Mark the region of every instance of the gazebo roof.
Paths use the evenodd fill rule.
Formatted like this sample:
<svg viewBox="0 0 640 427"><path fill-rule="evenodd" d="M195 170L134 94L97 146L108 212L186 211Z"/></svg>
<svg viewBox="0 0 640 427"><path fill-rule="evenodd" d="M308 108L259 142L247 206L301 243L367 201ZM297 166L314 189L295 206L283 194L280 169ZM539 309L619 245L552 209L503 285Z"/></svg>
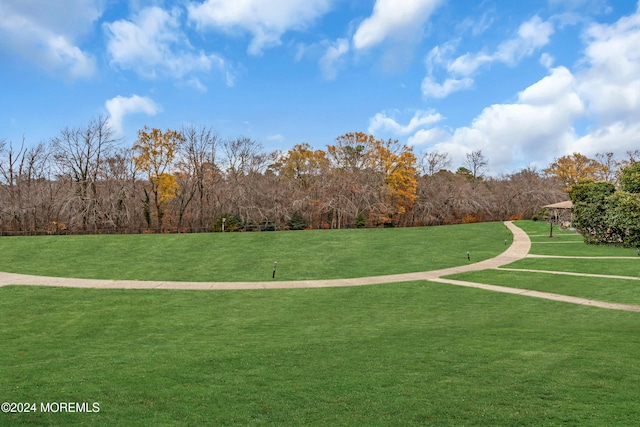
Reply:
<svg viewBox="0 0 640 427"><path fill-rule="evenodd" d="M571 209L573 206L571 201L569 200L570 201L565 201L557 203L544 206L543 205L544 208L563 209Z"/></svg>

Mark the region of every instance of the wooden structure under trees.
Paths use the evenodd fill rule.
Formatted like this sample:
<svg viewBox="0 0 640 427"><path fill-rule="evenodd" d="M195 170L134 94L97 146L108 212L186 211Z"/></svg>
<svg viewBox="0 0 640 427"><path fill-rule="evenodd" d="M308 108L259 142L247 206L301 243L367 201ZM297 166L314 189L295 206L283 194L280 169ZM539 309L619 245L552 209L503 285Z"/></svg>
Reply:
<svg viewBox="0 0 640 427"><path fill-rule="evenodd" d="M563 227L570 227L572 220L572 212L573 204L571 200L542 206L548 210L548 219L550 223L556 224Z"/></svg>

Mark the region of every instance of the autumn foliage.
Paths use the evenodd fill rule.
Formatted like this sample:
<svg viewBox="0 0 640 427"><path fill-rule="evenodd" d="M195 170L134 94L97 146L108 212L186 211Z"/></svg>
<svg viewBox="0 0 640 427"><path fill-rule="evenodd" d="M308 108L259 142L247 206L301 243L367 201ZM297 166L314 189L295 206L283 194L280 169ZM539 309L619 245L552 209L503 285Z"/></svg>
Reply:
<svg viewBox="0 0 640 427"><path fill-rule="evenodd" d="M168 129L164 133L157 128L150 129L146 127L138 132L138 139L133 146L135 168L146 175L150 194L153 196L157 226L159 230L163 228L164 207L170 200L174 199L179 191L175 176L171 172L178 148L185 139L181 133Z"/></svg>
<svg viewBox="0 0 640 427"><path fill-rule="evenodd" d="M392 139L383 140L362 132L352 132L339 136L320 149L301 142L288 150L267 152L258 141L245 137L220 139L213 129L188 126L178 130L143 127L130 148L118 143L105 119L98 119L81 128L65 129L48 144L43 143L29 149L0 141L0 230L4 233L34 233L199 231L224 230L314 229L451 224L465 222L529 218L544 205L566 199L565 180L560 178L561 168L550 169L546 176L529 168L496 178L485 175L488 160L478 150L467 159L468 174L450 172L451 162L446 153L430 152L417 155L413 148Z"/></svg>

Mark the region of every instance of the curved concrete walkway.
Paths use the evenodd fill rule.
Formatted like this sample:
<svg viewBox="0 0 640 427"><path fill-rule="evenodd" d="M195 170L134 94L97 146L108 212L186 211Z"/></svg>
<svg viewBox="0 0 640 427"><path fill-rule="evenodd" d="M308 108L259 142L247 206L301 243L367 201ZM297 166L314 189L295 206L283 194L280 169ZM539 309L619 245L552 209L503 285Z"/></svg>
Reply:
<svg viewBox="0 0 640 427"><path fill-rule="evenodd" d="M99 288L173 289L190 289L211 290L234 289L267 289L332 287L369 285L420 280L433 280L441 276L470 271L475 271L499 267L525 257L530 249L530 242L528 236L519 228L509 222L504 223L514 235L513 243L506 251L494 258L483 261L450 268L432 271L379 276L344 279L314 280L251 282L180 282L158 281L115 280L81 279L52 277L28 275L0 272L0 286L9 285L30 285Z"/></svg>
<svg viewBox="0 0 640 427"><path fill-rule="evenodd" d="M501 292L606 308L622 310L640 311L640 306L609 303L548 293L441 278L445 276L466 272L494 269L526 257L531 247L529 236L525 232L508 220L505 224L513 234L513 241L510 247L500 255L484 261L438 270L423 272L345 279L254 282L179 282L157 281L115 280L83 279L48 277L0 272L0 286L13 285L28 285L88 288L121 289L175 289L208 290L273 289L296 288L312 288L369 285L424 280Z"/></svg>

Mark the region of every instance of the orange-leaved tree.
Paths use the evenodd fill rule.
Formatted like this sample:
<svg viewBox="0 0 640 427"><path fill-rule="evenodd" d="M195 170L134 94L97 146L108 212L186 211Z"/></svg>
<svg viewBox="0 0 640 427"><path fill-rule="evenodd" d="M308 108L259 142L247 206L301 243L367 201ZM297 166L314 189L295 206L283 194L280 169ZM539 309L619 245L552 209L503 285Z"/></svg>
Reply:
<svg viewBox="0 0 640 427"><path fill-rule="evenodd" d="M566 155L556 159L549 167L543 170L547 175L555 177L561 180L565 185L567 189L583 180L597 180L602 165L597 161L579 153L574 153L571 155Z"/></svg>
<svg viewBox="0 0 640 427"><path fill-rule="evenodd" d="M397 140L390 139L386 141L378 140L375 141L375 154L380 171L384 174L384 181L386 185L386 203L389 209L389 213L391 217L395 216L399 217L396 222L399 222L403 216L412 210L417 196L416 166L417 160L410 146L399 144Z"/></svg>
<svg viewBox="0 0 640 427"><path fill-rule="evenodd" d="M416 164L417 160L410 147L401 144L396 140L378 140L372 135L358 132L346 134L336 138L336 144L327 146L329 157L337 171L340 172L342 185L351 190L353 202L352 206L358 211L367 210L374 221L378 223L397 223L401 221L403 216L410 212L417 197Z"/></svg>
<svg viewBox="0 0 640 427"><path fill-rule="evenodd" d="M146 188L146 205L150 204L148 200L149 193L153 199L158 228L163 228L164 205L175 197L179 189L175 177L171 172L178 147L186 140L180 132L168 129L164 132L155 128L150 129L146 126L138 132L138 139L133 145L135 168L147 175L149 192ZM147 226L151 226L151 215L146 211Z"/></svg>

